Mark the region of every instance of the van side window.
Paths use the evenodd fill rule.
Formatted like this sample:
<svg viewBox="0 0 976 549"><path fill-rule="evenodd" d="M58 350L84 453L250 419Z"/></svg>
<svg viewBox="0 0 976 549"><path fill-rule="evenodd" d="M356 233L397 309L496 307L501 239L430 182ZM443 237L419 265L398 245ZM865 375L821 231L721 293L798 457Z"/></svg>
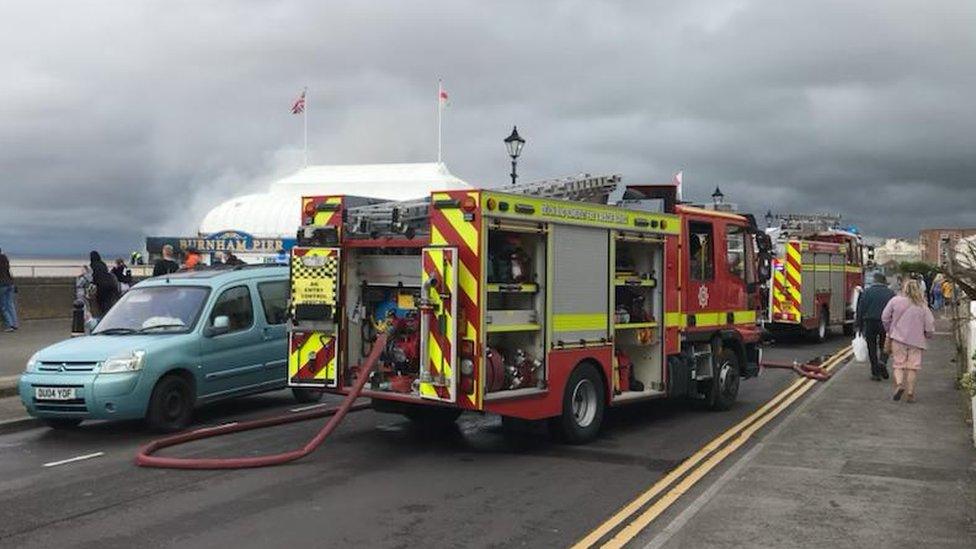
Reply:
<svg viewBox="0 0 976 549"><path fill-rule="evenodd" d="M708 281L714 279L714 244L712 223L691 221L689 225L689 272L691 280Z"/></svg>
<svg viewBox="0 0 976 549"><path fill-rule="evenodd" d="M253 326L253 310L250 292L247 286L238 286L225 290L217 299L209 319L209 326L213 325L214 319L220 316L228 316L230 332L245 330Z"/></svg>
<svg viewBox="0 0 976 549"><path fill-rule="evenodd" d="M735 225L726 225L726 231L727 253L727 267L730 274L744 280L745 278L745 232L743 227Z"/></svg>
<svg viewBox="0 0 976 549"><path fill-rule="evenodd" d="M286 320L287 308L287 304L289 296L289 284L287 280L282 281L262 282L257 285L259 295L266 321L270 325L284 324Z"/></svg>

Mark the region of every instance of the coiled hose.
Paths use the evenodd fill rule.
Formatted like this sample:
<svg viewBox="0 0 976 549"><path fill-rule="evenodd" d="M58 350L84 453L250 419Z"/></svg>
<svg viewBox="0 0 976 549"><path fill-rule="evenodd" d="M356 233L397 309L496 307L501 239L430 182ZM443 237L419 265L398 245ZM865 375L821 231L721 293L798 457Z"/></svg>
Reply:
<svg viewBox="0 0 976 549"><path fill-rule="evenodd" d="M336 428L349 411L369 408L368 404L352 404L360 395L369 377L369 373L376 364L387 343L387 333L378 335L366 360L359 370L359 376L355 384L338 408L315 410L299 414L289 414L215 427L198 429L155 440L141 447L134 461L138 466L160 468L206 470L253 468L283 464L300 459L315 451ZM224 458L180 458L152 456L155 451L192 441L283 424L298 422L325 416L332 416L319 432L301 448L278 454L250 457Z"/></svg>

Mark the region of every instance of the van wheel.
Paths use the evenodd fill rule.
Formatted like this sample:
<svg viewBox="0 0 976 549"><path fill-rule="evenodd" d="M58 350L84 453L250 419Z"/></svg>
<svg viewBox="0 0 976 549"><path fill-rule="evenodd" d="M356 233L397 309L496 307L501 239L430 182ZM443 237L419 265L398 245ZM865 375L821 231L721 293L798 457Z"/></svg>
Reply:
<svg viewBox="0 0 976 549"><path fill-rule="evenodd" d="M593 440L598 434L602 424L606 405L605 388L601 377L595 367L589 363L583 363L576 366L566 384L562 401L562 414L549 420L550 429L556 437L571 444L581 444Z"/></svg>
<svg viewBox="0 0 976 549"><path fill-rule="evenodd" d="M307 388L296 388L291 389L294 398L298 403L305 404L311 404L321 402L324 393L320 390Z"/></svg>
<svg viewBox="0 0 976 549"><path fill-rule="evenodd" d="M740 382L740 368L737 355L733 349L724 346L714 355L713 366L713 376L705 396L709 407L714 410L728 410L733 406L737 398Z"/></svg>
<svg viewBox="0 0 976 549"><path fill-rule="evenodd" d="M194 397L191 384L185 379L178 375L167 375L158 381L152 393L149 404L146 420L151 429L163 432L170 432L180 430L186 427L192 418L194 402Z"/></svg>
<svg viewBox="0 0 976 549"><path fill-rule="evenodd" d="M47 418L42 420L49 428L56 430L72 430L78 427L82 421L81 419L69 418Z"/></svg>

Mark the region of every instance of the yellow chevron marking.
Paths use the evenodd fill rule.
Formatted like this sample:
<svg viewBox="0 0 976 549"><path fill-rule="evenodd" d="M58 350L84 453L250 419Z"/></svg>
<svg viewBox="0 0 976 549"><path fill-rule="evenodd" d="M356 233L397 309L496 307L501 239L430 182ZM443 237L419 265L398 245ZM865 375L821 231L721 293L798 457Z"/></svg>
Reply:
<svg viewBox="0 0 976 549"><path fill-rule="evenodd" d="M459 208L445 208L440 211L445 218L460 236L470 251L477 253L478 245L478 233L473 223L464 220L464 212ZM436 193L432 196L434 200L448 200L451 198L448 194Z"/></svg>
<svg viewBox="0 0 976 549"><path fill-rule="evenodd" d="M802 265L801 258L801 254L796 248L795 244L789 243L785 246L785 249L788 257L794 259L798 263Z"/></svg>
<svg viewBox="0 0 976 549"><path fill-rule="evenodd" d="M474 305L478 306L478 301L477 280L464 263L458 260L457 263L459 267L459 275L458 279L460 288L471 301Z"/></svg>

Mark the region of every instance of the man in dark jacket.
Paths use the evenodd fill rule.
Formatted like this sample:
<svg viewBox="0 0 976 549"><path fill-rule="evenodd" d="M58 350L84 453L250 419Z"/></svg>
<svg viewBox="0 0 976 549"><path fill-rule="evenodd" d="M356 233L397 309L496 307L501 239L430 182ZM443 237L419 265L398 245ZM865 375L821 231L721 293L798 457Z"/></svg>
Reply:
<svg viewBox="0 0 976 549"><path fill-rule="evenodd" d="M862 292L858 301L855 322L858 329L865 338L868 344L869 359L871 364L871 378L877 381L890 378L885 364L887 356L879 357L879 349L883 348L886 335L881 319L883 311L889 300L896 295L887 285L887 280L884 274L876 271L873 276L873 284L866 290Z"/></svg>
<svg viewBox="0 0 976 549"><path fill-rule="evenodd" d="M9 259L0 250L0 313L6 326L4 331L9 332L17 330L19 326L16 313L14 280L10 271Z"/></svg>
<svg viewBox="0 0 976 549"><path fill-rule="evenodd" d="M179 270L179 264L173 259L174 251L172 245L167 244L162 247L162 258L155 263L153 273L153 277L174 273Z"/></svg>

